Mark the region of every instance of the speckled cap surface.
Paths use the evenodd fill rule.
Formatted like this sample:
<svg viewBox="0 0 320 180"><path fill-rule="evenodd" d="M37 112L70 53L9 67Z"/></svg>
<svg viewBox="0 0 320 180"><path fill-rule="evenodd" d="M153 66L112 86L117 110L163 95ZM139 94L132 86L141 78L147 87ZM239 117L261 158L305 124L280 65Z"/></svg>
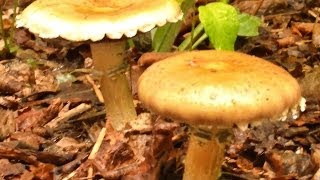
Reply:
<svg viewBox="0 0 320 180"><path fill-rule="evenodd" d="M209 50L207 51L199 51L187 52L173 56L152 65L141 76L138 83L138 90L139 98L145 106L152 111L165 117L169 117L175 120L186 123L196 125L202 124L207 125L227 125L235 123L245 123L268 118L274 117L299 104L301 97L300 87L295 78L283 69L263 59L241 53Z"/></svg>

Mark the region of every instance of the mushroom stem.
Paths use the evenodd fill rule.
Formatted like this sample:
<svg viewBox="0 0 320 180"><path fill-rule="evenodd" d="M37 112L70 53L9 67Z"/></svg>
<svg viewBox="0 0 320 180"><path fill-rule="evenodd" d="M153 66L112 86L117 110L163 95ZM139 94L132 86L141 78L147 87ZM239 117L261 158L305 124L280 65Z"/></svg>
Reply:
<svg viewBox="0 0 320 180"><path fill-rule="evenodd" d="M137 115L134 107L132 94L125 73L126 69L125 65L126 65L124 54L126 42L125 40L117 40L113 41L93 43L90 44L91 48L92 56L94 64L96 70L102 72L101 83L101 90L104 98L107 118L111 123L114 129L119 130L117 131L124 129L126 124L127 123L135 119Z"/></svg>
<svg viewBox="0 0 320 180"><path fill-rule="evenodd" d="M185 164L184 174L183 176L183 180L193 180L197 179L202 180L216 180L220 175L220 170L224 157L224 152L225 144L220 142L216 136L217 132L217 128L213 128L203 136L202 132L196 130L192 130L192 134L190 135L189 144L184 164Z"/></svg>

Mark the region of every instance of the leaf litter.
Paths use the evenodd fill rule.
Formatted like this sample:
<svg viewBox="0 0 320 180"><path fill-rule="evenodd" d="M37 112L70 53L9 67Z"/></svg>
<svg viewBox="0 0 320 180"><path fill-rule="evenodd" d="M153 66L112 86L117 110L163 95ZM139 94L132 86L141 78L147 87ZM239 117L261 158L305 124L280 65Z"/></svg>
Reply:
<svg viewBox="0 0 320 180"><path fill-rule="evenodd" d="M0 179L73 179L82 178L127 179L182 179L183 161L188 143L188 127L151 114L136 99L136 107L140 117L123 132L115 132L109 124L105 124L103 103L98 95L98 78L91 65L89 48L85 44L65 42L61 39L53 40L43 40L23 29L16 29L15 34L15 41L20 47L14 59L1 59L0 64L0 166ZM319 63L320 27L318 21L320 4L316 1L266 0L235 0L232 4L242 12L262 16L263 22L259 36L247 38L237 38L236 50L264 58L283 67L298 79L303 91L303 95L307 100L307 110L295 121L271 123L263 123L243 131L237 128L233 129L234 139L226 151L221 179L320 179L320 109L319 105L320 97ZM144 69L139 62L143 62L149 65L171 54L152 54L137 62L135 61L144 53L132 48L128 53L132 64L132 86L136 87L136 80ZM105 138L94 158L89 158L90 152L98 137L100 131L107 126ZM10 14L12 5L6 4L3 14ZM6 29L13 26L7 18ZM20 1L22 7L32 1ZM209 47L206 41L200 48ZM187 30L183 30L178 39L182 37ZM186 23L185 28L191 28Z"/></svg>

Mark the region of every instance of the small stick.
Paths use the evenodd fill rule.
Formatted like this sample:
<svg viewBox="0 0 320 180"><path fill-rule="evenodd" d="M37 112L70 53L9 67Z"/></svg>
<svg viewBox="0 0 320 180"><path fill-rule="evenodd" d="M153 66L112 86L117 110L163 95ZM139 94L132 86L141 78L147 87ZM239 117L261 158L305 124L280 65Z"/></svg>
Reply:
<svg viewBox="0 0 320 180"><path fill-rule="evenodd" d="M93 168L90 166L88 169L87 179L90 180L92 180L93 174Z"/></svg>
<svg viewBox="0 0 320 180"><path fill-rule="evenodd" d="M97 87L92 78L88 75L84 76L86 77L86 79L92 86L99 101L99 102L104 103L104 99L102 95L102 93L98 87Z"/></svg>
<svg viewBox="0 0 320 180"><path fill-rule="evenodd" d="M91 108L91 105L90 105L83 103L76 107L62 114L59 114L58 117L55 118L46 124L45 127L51 128L55 128L59 126L58 125L73 117L86 111Z"/></svg>
<svg viewBox="0 0 320 180"><path fill-rule="evenodd" d="M106 128L104 128L106 127L102 128L99 134L95 144L94 145L90 154L88 158L89 160L93 160L95 158L98 151L102 143L106 133ZM88 170L88 176L87 174L88 179L92 179L93 175L93 168L90 166Z"/></svg>
<svg viewBox="0 0 320 180"><path fill-rule="evenodd" d="M106 133L106 128L104 128L106 127L102 128L99 134L95 144L94 145L92 150L88 158L90 160L94 159L103 141L104 137ZM71 172L69 175L68 175L61 180L68 180L75 176L76 175L76 171ZM92 179L93 175L93 168L91 167L89 167L88 172L87 179Z"/></svg>
<svg viewBox="0 0 320 180"><path fill-rule="evenodd" d="M106 128L104 128L106 127L102 128L99 134L95 144L94 145L92 150L88 158L90 160L94 159L102 143L106 133Z"/></svg>

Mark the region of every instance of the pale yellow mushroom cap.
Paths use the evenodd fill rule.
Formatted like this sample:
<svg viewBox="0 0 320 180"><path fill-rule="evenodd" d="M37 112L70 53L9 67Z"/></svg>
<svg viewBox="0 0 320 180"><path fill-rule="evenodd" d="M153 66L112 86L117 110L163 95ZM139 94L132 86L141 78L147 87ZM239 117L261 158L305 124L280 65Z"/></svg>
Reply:
<svg viewBox="0 0 320 180"><path fill-rule="evenodd" d="M18 14L16 23L17 27L26 27L32 32L43 38L54 38L61 37L73 41L83 41L88 40L97 41L102 39L106 36L111 39L120 39L123 35L130 37L136 35L137 31L145 32L149 31L156 26L162 26L167 22L176 22L182 18L182 13L176 0L38 0L29 5L19 16Z"/></svg>
<svg viewBox="0 0 320 180"><path fill-rule="evenodd" d="M282 68L260 58L240 53L209 50L207 51L201 51L187 52L170 57L154 64L145 71L140 78L138 84L138 90L139 98L146 107L158 114L186 123L196 125L202 124L207 125L229 125L235 123L243 123L270 118L280 115L287 110L295 107L300 103L301 95L299 84L291 75Z"/></svg>

